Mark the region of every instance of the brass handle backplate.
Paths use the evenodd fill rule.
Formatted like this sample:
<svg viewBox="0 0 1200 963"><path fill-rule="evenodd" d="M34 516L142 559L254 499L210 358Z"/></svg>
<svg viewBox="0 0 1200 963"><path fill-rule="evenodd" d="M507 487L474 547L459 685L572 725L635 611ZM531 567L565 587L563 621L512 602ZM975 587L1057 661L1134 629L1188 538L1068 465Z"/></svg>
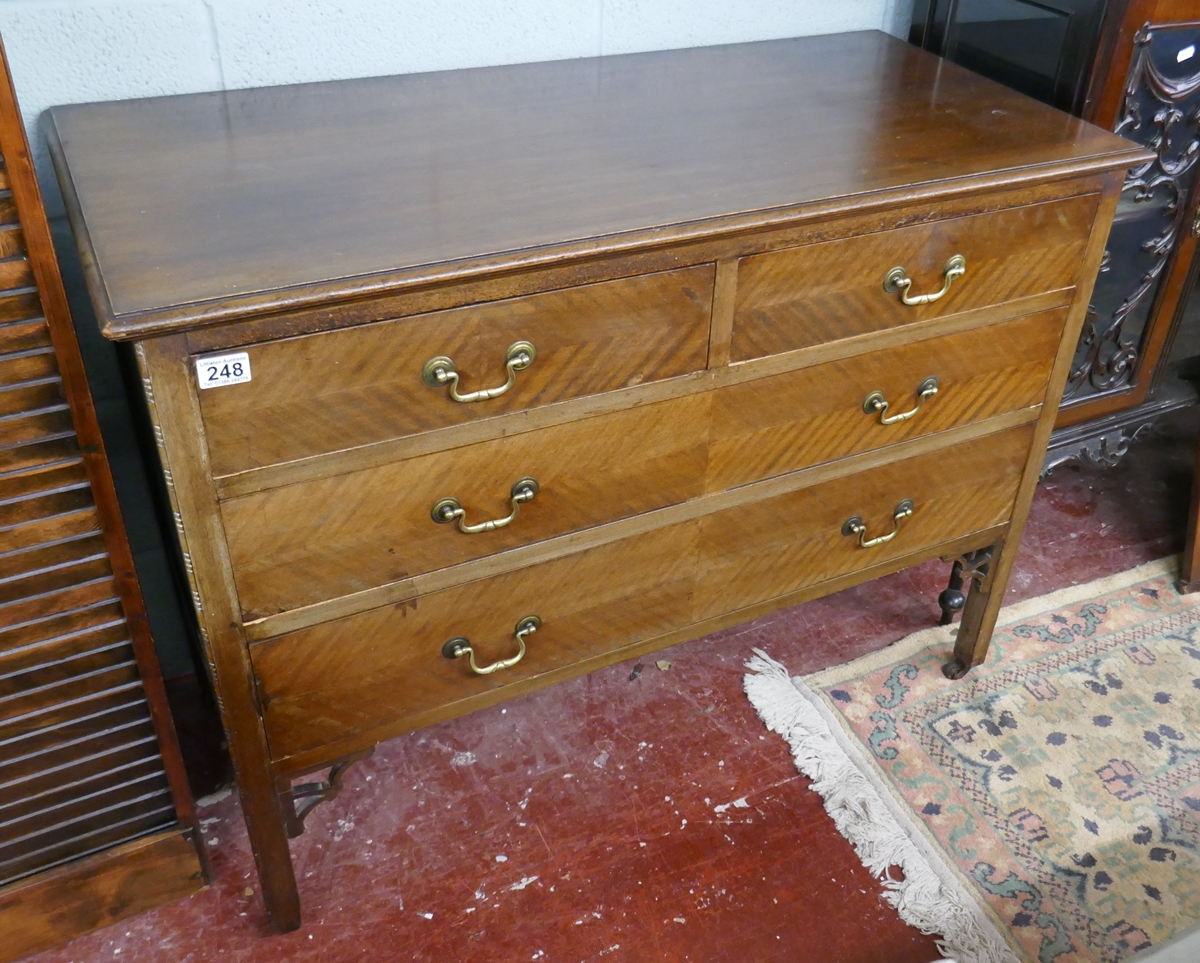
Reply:
<svg viewBox="0 0 1200 963"><path fill-rule="evenodd" d="M535 614L523 617L517 623L514 629L514 634L518 642L518 652L513 656L481 667L477 664L473 647L468 638L459 636L449 639L442 647L442 655L448 659L458 659L464 655L468 656L471 670L478 675L487 675L516 665L526 654L526 638L535 633L542 623L540 617Z"/></svg>
<svg viewBox="0 0 1200 963"><path fill-rule="evenodd" d="M539 485L535 478L526 477L515 482L510 490L510 498L511 510L508 516L470 525L466 523L465 511L458 498L448 497L438 500L431 509L431 518L440 525L457 521L459 530L464 533L469 534L488 532L507 526L518 516L520 505L533 500L539 490Z"/></svg>
<svg viewBox="0 0 1200 963"><path fill-rule="evenodd" d="M857 536L859 545L864 548L871 548L891 541L899 533L901 522L913 515L914 511L914 502L910 499L905 499L895 506L893 517L893 530L887 534L870 539L866 538L867 528L861 516L853 516L844 523L841 530L842 536Z"/></svg>
<svg viewBox="0 0 1200 963"><path fill-rule="evenodd" d="M910 419L920 411L925 401L937 394L940 384L936 377L928 377L917 386L917 405L908 411L888 415L889 403L882 392L877 390L868 394L862 405L862 410L868 414L878 413L880 423L884 425L890 425Z"/></svg>
<svg viewBox="0 0 1200 963"><path fill-rule="evenodd" d="M496 388L482 389L464 394L458 392L459 375L451 358L443 356L437 356L426 362L422 370L422 377L425 383L433 387L449 386L451 400L461 403L469 403L488 400L500 396L509 390L515 382L516 372L530 367L536 357L536 350L533 344L527 341L518 341L509 346L505 354L506 383Z"/></svg>
<svg viewBox="0 0 1200 963"><path fill-rule="evenodd" d="M953 281L964 276L966 271L966 259L960 254L956 254L947 261L943 269L943 286L939 291L929 294L910 296L909 291L913 282L908 276L905 268L899 265L888 271L883 282L883 288L888 294L899 293L901 302L909 306L917 306L931 303L941 298L949 292Z"/></svg>

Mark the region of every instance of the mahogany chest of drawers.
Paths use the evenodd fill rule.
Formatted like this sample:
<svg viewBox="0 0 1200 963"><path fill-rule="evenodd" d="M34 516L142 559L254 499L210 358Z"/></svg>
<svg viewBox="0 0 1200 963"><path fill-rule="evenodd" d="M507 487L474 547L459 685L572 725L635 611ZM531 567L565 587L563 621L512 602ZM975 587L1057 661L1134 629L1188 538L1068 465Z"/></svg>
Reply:
<svg viewBox="0 0 1200 963"><path fill-rule="evenodd" d="M331 766L330 793L343 766L388 737L935 557L962 557L972 584L949 676L975 665L986 651L1126 167L1147 157L1141 149L877 32L627 56L60 108L51 111L51 147L104 334L135 345L269 909L280 929L298 926L299 904L287 846L315 792L293 793L295 778Z"/></svg>

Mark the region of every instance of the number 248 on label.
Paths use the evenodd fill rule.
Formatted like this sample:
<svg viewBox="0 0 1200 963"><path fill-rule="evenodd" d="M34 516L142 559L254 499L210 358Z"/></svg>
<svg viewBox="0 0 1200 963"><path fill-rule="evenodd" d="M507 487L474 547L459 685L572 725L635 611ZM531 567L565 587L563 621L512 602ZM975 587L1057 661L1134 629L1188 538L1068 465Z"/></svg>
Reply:
<svg viewBox="0 0 1200 963"><path fill-rule="evenodd" d="M224 355L203 357L196 360L196 365L199 384L201 389L244 383L252 380L249 355L245 352Z"/></svg>

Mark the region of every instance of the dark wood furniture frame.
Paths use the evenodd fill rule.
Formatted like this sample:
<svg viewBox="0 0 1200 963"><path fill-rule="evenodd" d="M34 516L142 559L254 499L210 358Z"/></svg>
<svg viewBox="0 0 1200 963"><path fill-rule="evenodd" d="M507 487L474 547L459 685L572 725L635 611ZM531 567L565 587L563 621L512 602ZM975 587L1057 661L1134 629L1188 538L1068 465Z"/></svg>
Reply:
<svg viewBox="0 0 1200 963"><path fill-rule="evenodd" d="M0 828L0 961L12 960L194 892L206 886L206 872L189 789L134 567L7 66L0 47L0 456Z"/></svg>
<svg viewBox="0 0 1200 963"><path fill-rule="evenodd" d="M1195 0L1110 0L1082 112L1084 119L1142 143L1156 153L1155 161L1129 172L1106 263L1114 266L1124 255L1116 241L1124 223L1131 223L1130 240L1146 253L1143 261L1106 306L1096 299L1101 312L1089 314L1047 459L1047 470L1070 461L1109 467L1125 456L1134 440L1169 412L1197 403L1197 389L1172 364L1172 356L1194 356L1200 346L1185 343L1173 350L1200 268L1196 255L1200 192L1195 178L1200 137L1200 50L1169 76L1155 67L1155 59L1191 46L1200 48L1200 3ZM1165 217L1141 221L1146 227L1136 227L1138 200L1154 193L1166 201Z"/></svg>

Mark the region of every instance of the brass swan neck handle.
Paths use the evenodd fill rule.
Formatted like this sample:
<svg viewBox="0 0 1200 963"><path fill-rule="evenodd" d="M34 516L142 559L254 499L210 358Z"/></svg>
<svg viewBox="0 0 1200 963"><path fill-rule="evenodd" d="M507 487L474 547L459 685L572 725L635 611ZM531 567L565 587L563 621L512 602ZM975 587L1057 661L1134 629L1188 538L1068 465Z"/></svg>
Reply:
<svg viewBox="0 0 1200 963"><path fill-rule="evenodd" d="M966 272L966 259L960 254L956 254L947 261L943 269L943 286L939 291L929 294L910 296L909 291L913 282L903 266L897 266L888 271L883 282L883 288L888 294L899 293L900 299L905 305L916 306L928 304L938 300L948 293L954 281L964 276Z"/></svg>
<svg viewBox="0 0 1200 963"><path fill-rule="evenodd" d="M451 358L444 356L436 356L425 363L422 370L422 377L425 383L433 387L449 386L449 395L452 400L459 403L471 403L489 400L504 394L515 384L516 373L531 366L536 356L536 347L529 341L518 341L508 347L505 357L506 382L499 387L479 390L463 394L458 391L459 375Z"/></svg>
<svg viewBox="0 0 1200 963"><path fill-rule="evenodd" d="M513 630L518 643L518 650L515 655L483 666L477 664L473 647L468 638L460 636L449 639L442 647L442 655L448 659L458 659L466 654L472 673L479 675L487 675L516 665L526 654L526 638L535 633L541 625L541 618L534 613L520 619Z"/></svg>
<svg viewBox="0 0 1200 963"><path fill-rule="evenodd" d="M939 378L929 377L922 381L917 387L917 404L912 408L906 411L888 415L890 405L882 391L872 391L865 399L862 405L862 410L868 414L878 413L880 424L889 425L909 420L921 410L925 402L937 394L940 386Z"/></svg>
<svg viewBox="0 0 1200 963"><path fill-rule="evenodd" d="M539 490L539 485L536 479L526 476L514 483L510 490L510 513L505 517L467 525L465 510L458 498L450 497L439 499L431 509L431 516L434 522L441 524L457 521L459 530L467 535L493 531L507 526L518 517L520 505L533 500Z"/></svg>
<svg viewBox="0 0 1200 963"><path fill-rule="evenodd" d="M914 502L910 499L905 499L896 505L893 515L893 528L889 533L867 540L867 527L863 520L860 516L853 516L843 524L841 531L843 536L857 536L859 546L869 548L888 543L898 535L902 522L914 515Z"/></svg>

